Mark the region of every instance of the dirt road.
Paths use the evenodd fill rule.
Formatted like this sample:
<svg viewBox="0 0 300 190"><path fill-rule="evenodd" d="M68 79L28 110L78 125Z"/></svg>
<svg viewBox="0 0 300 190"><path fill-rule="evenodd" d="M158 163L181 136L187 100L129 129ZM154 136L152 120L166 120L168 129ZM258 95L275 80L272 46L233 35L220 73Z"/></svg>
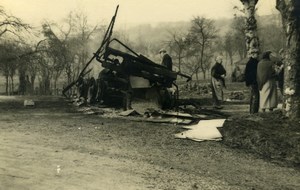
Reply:
<svg viewBox="0 0 300 190"><path fill-rule="evenodd" d="M29 189L27 190L60 189L72 190L91 189L191 189L300 189L300 171L290 168L284 167L259 159L254 156L241 151L228 148L220 142L197 142L179 139L175 139L173 135L181 130L179 126L136 122L124 119L104 118L97 115L84 115L75 112L61 99L44 99L37 101L35 108L23 108L22 103L23 99L0 100L0 189L10 190Z"/></svg>

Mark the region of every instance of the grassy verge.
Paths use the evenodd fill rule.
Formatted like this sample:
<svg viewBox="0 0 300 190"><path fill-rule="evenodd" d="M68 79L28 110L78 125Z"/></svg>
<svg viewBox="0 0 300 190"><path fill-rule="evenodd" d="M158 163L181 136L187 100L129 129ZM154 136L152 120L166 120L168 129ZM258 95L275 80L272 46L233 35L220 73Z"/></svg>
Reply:
<svg viewBox="0 0 300 190"><path fill-rule="evenodd" d="M243 117L237 118L233 118L227 122L221 132L224 136L223 143L231 147L245 150L249 152L254 153L266 159L286 165L294 166L300 169L300 132L299 121L290 121L283 117L280 111L278 111L271 113L263 113L256 115L250 115Z"/></svg>

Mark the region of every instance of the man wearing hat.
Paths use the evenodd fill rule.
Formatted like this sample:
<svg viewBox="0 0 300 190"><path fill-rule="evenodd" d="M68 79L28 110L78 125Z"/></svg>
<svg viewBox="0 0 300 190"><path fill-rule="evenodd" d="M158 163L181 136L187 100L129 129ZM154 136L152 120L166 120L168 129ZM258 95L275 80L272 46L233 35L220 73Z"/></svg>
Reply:
<svg viewBox="0 0 300 190"><path fill-rule="evenodd" d="M162 59L162 63L161 64L167 68L172 71L172 67L173 63L172 64L172 59L167 53L165 49L161 49L159 52Z"/></svg>
<svg viewBox="0 0 300 190"><path fill-rule="evenodd" d="M250 58L247 63L246 65L245 72L245 78L246 86L250 88L250 114L258 113L259 109L259 92L257 80L257 74L258 56L258 51L257 49L253 49L250 53Z"/></svg>

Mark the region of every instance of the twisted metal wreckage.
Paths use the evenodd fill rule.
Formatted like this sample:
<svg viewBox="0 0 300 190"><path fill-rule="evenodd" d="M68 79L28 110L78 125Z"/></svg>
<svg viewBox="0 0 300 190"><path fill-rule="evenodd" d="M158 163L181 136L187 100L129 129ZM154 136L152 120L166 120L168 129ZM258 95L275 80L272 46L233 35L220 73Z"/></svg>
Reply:
<svg viewBox="0 0 300 190"><path fill-rule="evenodd" d="M160 105L164 108L170 108L174 106L175 102L178 98L178 87L175 82L178 75L185 77L188 81L192 78L179 72L177 72L168 70L167 68L154 62L142 55L138 54L116 38L111 39L118 9L118 5L107 30L100 47L91 59L87 63L79 75L78 79L70 84L65 88L63 90L63 94L66 95L66 92L72 88L76 83L78 87L82 84L84 76L91 70L85 72L91 62L95 59L101 63L104 69L99 73L98 88L99 86L96 101L101 101L108 102L112 100L116 101L120 98L123 99L124 107L125 110L130 109L130 103L133 97L138 97L145 96L152 93L157 93ZM115 43L126 51L121 51L112 47ZM175 95L172 94L169 89L171 87L176 87Z"/></svg>
<svg viewBox="0 0 300 190"><path fill-rule="evenodd" d="M63 95L70 98L70 93L66 93L69 91L76 85L78 89L80 96L83 97L84 101L90 104L102 104L114 107L122 105L123 109L128 111L133 109L131 108L132 100L140 99L154 102L163 110L176 108L183 103L179 101L179 94L178 87L175 82L178 76L181 76L187 79L187 82L191 80L190 76L170 70L164 66L156 63L144 56L135 52L119 40L115 38L111 39L116 18L119 6L117 6L114 16L113 16L99 48L94 54L92 58L88 61L76 80L63 89ZM95 58L100 63L104 69L100 72L97 81L92 77L87 84L84 78L92 69L87 70L88 67ZM181 114L173 112L164 112L164 115L171 116L176 116L176 118L189 118L187 122L191 122L196 117L186 114ZM208 112L212 115L219 115L219 113L213 112ZM119 47L118 49L112 47L112 46ZM152 116L156 114L151 113ZM161 115L162 111L158 114Z"/></svg>

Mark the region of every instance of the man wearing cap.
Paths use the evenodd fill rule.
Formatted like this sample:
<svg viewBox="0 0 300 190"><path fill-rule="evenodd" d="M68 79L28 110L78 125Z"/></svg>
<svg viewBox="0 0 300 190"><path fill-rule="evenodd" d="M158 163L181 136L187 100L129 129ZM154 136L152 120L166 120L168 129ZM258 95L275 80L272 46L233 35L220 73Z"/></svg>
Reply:
<svg viewBox="0 0 300 190"><path fill-rule="evenodd" d="M175 90L172 87L173 80L168 78L165 79L166 85L166 90L164 95L162 96L164 97L168 97L163 100L163 104L162 107L165 108L169 108L172 104L172 96L176 95L175 94ZM168 70L172 71L172 67L173 63L172 64L172 59L167 53L165 49L161 49L159 52L162 60L161 65L162 65L168 69Z"/></svg>
<svg viewBox="0 0 300 190"><path fill-rule="evenodd" d="M258 56L258 50L254 49L255 50L252 50L250 54L250 58L247 63L246 65L245 72L245 78L246 86L250 88L250 114L258 113L259 109L259 92L257 80L257 74Z"/></svg>
<svg viewBox="0 0 300 190"><path fill-rule="evenodd" d="M173 63L172 64L172 59L167 53L165 49L161 49L159 52L162 59L162 65L166 67L167 68L172 71L172 67Z"/></svg>

